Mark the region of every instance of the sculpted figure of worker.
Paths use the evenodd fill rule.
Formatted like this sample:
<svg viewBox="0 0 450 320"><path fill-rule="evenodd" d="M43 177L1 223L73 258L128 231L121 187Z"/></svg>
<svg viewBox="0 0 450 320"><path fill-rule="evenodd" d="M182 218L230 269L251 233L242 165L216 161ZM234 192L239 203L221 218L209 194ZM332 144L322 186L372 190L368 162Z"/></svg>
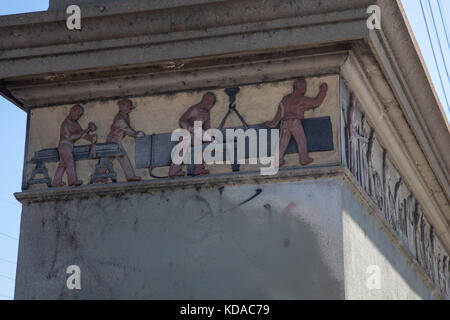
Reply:
<svg viewBox="0 0 450 320"><path fill-rule="evenodd" d="M307 82L303 79L294 81L292 93L284 97L279 105L277 112L273 120L265 123L269 128L275 128L281 120L281 128L279 150L279 166L281 166L285 163L284 156L291 138L293 136L298 146L299 160L301 165L307 165L313 162L313 159L308 156L307 146L307 142L302 123L305 111L315 108L320 106L325 99L328 88L326 83L321 84L319 94L314 98L306 97L305 94L307 90Z"/></svg>
<svg viewBox="0 0 450 320"><path fill-rule="evenodd" d="M126 177L127 181L140 181L141 177L135 175L134 170L127 154L122 144L122 140L127 136L136 137L143 137L144 133L140 131L135 131L130 124L129 114L135 107L130 99L123 99L118 101L119 111L115 117L106 140L107 143L117 143L123 152L122 156L117 157L120 164ZM100 178L95 180L95 183L106 183L107 179ZM107 169L103 168L98 171L98 173L105 173ZM109 159L113 161L113 158Z"/></svg>
<svg viewBox="0 0 450 320"><path fill-rule="evenodd" d="M191 145L194 146L194 121L202 121L202 129L205 131L209 129L211 124L210 115L210 111L216 102L216 97L214 93L208 92L203 95L202 99L199 103L192 106L183 114L179 121L179 127L188 130L191 134ZM182 170L182 166L172 163L169 170L169 177L177 177L184 176L185 172ZM209 170L205 170L204 164L194 164L194 170L193 175L202 175L209 174Z"/></svg>
<svg viewBox="0 0 450 320"><path fill-rule="evenodd" d="M70 110L69 114L62 123L60 129L60 139L58 149L60 160L54 176L52 187L60 187L66 184L61 180L65 171L67 175L67 182L69 186L77 186L82 185L82 181L76 178L75 166L73 156L73 148L76 141L80 139L84 139L89 141L94 144L97 140L97 135L93 134L89 134L97 129L95 124L91 122L88 124L88 128L83 130L78 121L85 111L80 105L74 105Z"/></svg>

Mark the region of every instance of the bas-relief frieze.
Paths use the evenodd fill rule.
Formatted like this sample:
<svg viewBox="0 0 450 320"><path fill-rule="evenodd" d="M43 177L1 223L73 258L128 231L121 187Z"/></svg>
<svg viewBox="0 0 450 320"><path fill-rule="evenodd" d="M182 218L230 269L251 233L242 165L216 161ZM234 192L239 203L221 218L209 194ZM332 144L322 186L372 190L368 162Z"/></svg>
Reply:
<svg viewBox="0 0 450 320"><path fill-rule="evenodd" d="M269 131L267 137L270 141L270 129L280 129L280 144L283 150L279 155L280 166L288 167L326 164L339 162L338 133L337 95L338 85L337 75L318 78L300 79L206 91L188 92L157 96L125 99L81 105L36 109L32 111L29 134L27 178L26 188L60 187L65 186L75 187L89 183L111 183L119 181L131 182L155 178L180 178L186 175L181 166L171 162L171 150L179 141L171 141L171 131L181 127L192 133L194 121L202 121L204 131L214 127L224 132L228 128L255 129L259 148L261 128ZM251 171L256 169L249 164L211 165L203 164L188 165L187 175L191 176L229 172ZM275 150L270 150L270 142L268 156L275 156ZM208 145L206 141L199 141L204 146Z"/></svg>
<svg viewBox="0 0 450 320"><path fill-rule="evenodd" d="M346 141L345 146L346 162L349 169L361 186L372 199L382 213L389 224L436 285L446 297L450 297L450 265L449 256L434 233L433 227L427 220L422 208L400 175L389 155L389 151L384 149L379 140L376 133L360 110L358 102L353 96L347 104L343 99L343 120L345 128Z"/></svg>

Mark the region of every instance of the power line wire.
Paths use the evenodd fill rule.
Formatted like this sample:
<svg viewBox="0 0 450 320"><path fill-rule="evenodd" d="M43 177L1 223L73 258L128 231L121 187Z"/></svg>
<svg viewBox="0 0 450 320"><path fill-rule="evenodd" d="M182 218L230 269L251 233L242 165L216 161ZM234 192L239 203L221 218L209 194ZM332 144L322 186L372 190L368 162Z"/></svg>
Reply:
<svg viewBox="0 0 450 320"><path fill-rule="evenodd" d="M14 203L10 201L3 198L0 198L0 201L2 201L10 205L14 206L18 208L22 208L16 203Z"/></svg>
<svg viewBox="0 0 450 320"><path fill-rule="evenodd" d="M19 241L18 240L18 239L5 233L1 232L0 231L0 235L2 235L13 240Z"/></svg>
<svg viewBox="0 0 450 320"><path fill-rule="evenodd" d="M441 19L443 24L444 32L446 37L447 43L449 49L450 51L450 43L447 30L447 26L446 21L443 16L441 7L440 2L441 1L437 0L438 6L439 11Z"/></svg>
<svg viewBox="0 0 450 320"><path fill-rule="evenodd" d="M0 262L1 261L12 264L17 265L17 263L13 261L6 259L0 258Z"/></svg>
<svg viewBox="0 0 450 320"><path fill-rule="evenodd" d="M10 277L2 274L0 274L0 278L4 278L12 281L15 281L15 278Z"/></svg>
<svg viewBox="0 0 450 320"><path fill-rule="evenodd" d="M447 78L450 84L450 79L448 71L447 66L443 52L439 35L436 24L432 7L430 1L431 0L428 0L428 4L430 9L432 19L434 28L438 42L439 47L444 66L446 72Z"/></svg>
<svg viewBox="0 0 450 320"><path fill-rule="evenodd" d="M430 33L427 20L426 17L423 5L422 0L418 1L420 2L421 8L425 23L428 36L428 38L429 38L432 50L434 59L438 72L440 83L443 90L446 103L448 111L450 112L450 105L449 105L445 89L443 83L442 78L439 67L437 61L433 43Z"/></svg>

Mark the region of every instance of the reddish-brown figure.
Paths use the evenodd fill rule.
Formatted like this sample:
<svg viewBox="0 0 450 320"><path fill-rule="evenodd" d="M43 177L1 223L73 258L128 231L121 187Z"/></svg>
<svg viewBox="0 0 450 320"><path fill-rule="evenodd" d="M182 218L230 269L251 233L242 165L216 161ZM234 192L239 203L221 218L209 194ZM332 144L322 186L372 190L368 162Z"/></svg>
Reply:
<svg viewBox="0 0 450 320"><path fill-rule="evenodd" d="M123 99L118 102L119 111L115 117L106 140L107 143L117 143L123 152L122 156L117 157L126 177L127 181L140 181L141 177L135 175L134 170L127 154L122 144L123 138L127 136L136 137L143 137L145 133L136 131L130 126L129 114L135 107L130 99ZM96 183L106 183L107 179L100 178L95 180ZM99 174L107 172L107 168L103 168L97 171ZM111 162L114 158L110 158Z"/></svg>
<svg viewBox="0 0 450 320"><path fill-rule="evenodd" d="M274 119L265 123L269 128L275 128L281 120L281 128L279 150L279 167L285 164L284 156L291 138L293 136L297 144L299 156L299 160L302 165L307 165L313 162L313 159L308 156L307 146L307 142L302 123L305 111L315 108L320 106L325 99L328 88L326 83L321 84L319 94L314 98L306 97L307 84L305 80L299 79L294 82L293 87L293 92L282 99Z"/></svg>
<svg viewBox="0 0 450 320"><path fill-rule="evenodd" d="M58 147L59 157L60 155L60 161L55 173L52 186L55 187L60 187L66 184L61 180L65 171L67 175L67 181L69 186L77 186L82 185L82 181L76 178L75 166L73 156L73 150L74 144L77 140L82 139L88 140L92 143L96 143L97 135L88 133L97 129L93 122L90 122L87 129L83 130L78 121L85 111L80 105L73 105L69 114L60 126L60 139Z"/></svg>
<svg viewBox="0 0 450 320"><path fill-rule="evenodd" d="M188 130L191 134L191 144L194 145L194 121L202 121L202 129L205 131L209 129L211 124L210 115L210 110L214 105L216 101L216 97L214 93L208 92L203 95L202 99L199 103L192 106L183 114L179 121L179 127ZM179 177L185 175L181 165L177 165L172 163L170 167L169 173L169 177ZM205 170L204 164L195 164L193 175L202 175L209 174L209 170ZM182 141L182 138L179 140Z"/></svg>

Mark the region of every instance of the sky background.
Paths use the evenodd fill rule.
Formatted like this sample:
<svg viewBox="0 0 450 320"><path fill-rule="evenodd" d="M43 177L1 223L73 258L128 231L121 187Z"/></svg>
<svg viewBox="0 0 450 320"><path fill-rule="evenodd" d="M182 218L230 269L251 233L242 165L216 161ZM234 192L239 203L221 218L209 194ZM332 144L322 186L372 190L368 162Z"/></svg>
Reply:
<svg viewBox="0 0 450 320"><path fill-rule="evenodd" d="M14 292L14 286L20 225L21 207L12 194L21 190L26 121L26 113L0 96L0 117L3 121L0 125L0 148L7 151L0 160L0 174L2 178L0 184L0 299L12 299ZM420 48L437 93L448 118L450 118L450 107L446 101L450 101L450 82L448 74L450 67L450 48L448 43L450 20L450 0L442 0L422 0L424 12L428 23L428 32L422 12L422 8L419 0L401 0ZM4 15L47 10L48 6L48 0L19 0L9 1L3 0L0 7L0 15ZM431 5L434 15L435 25L432 19L429 2ZM434 55L429 38L429 32L434 48ZM446 36L443 20L448 27ZM444 17L442 21L440 11ZM438 1L439 1L441 11L439 10ZM433 57L436 57L437 65Z"/></svg>

